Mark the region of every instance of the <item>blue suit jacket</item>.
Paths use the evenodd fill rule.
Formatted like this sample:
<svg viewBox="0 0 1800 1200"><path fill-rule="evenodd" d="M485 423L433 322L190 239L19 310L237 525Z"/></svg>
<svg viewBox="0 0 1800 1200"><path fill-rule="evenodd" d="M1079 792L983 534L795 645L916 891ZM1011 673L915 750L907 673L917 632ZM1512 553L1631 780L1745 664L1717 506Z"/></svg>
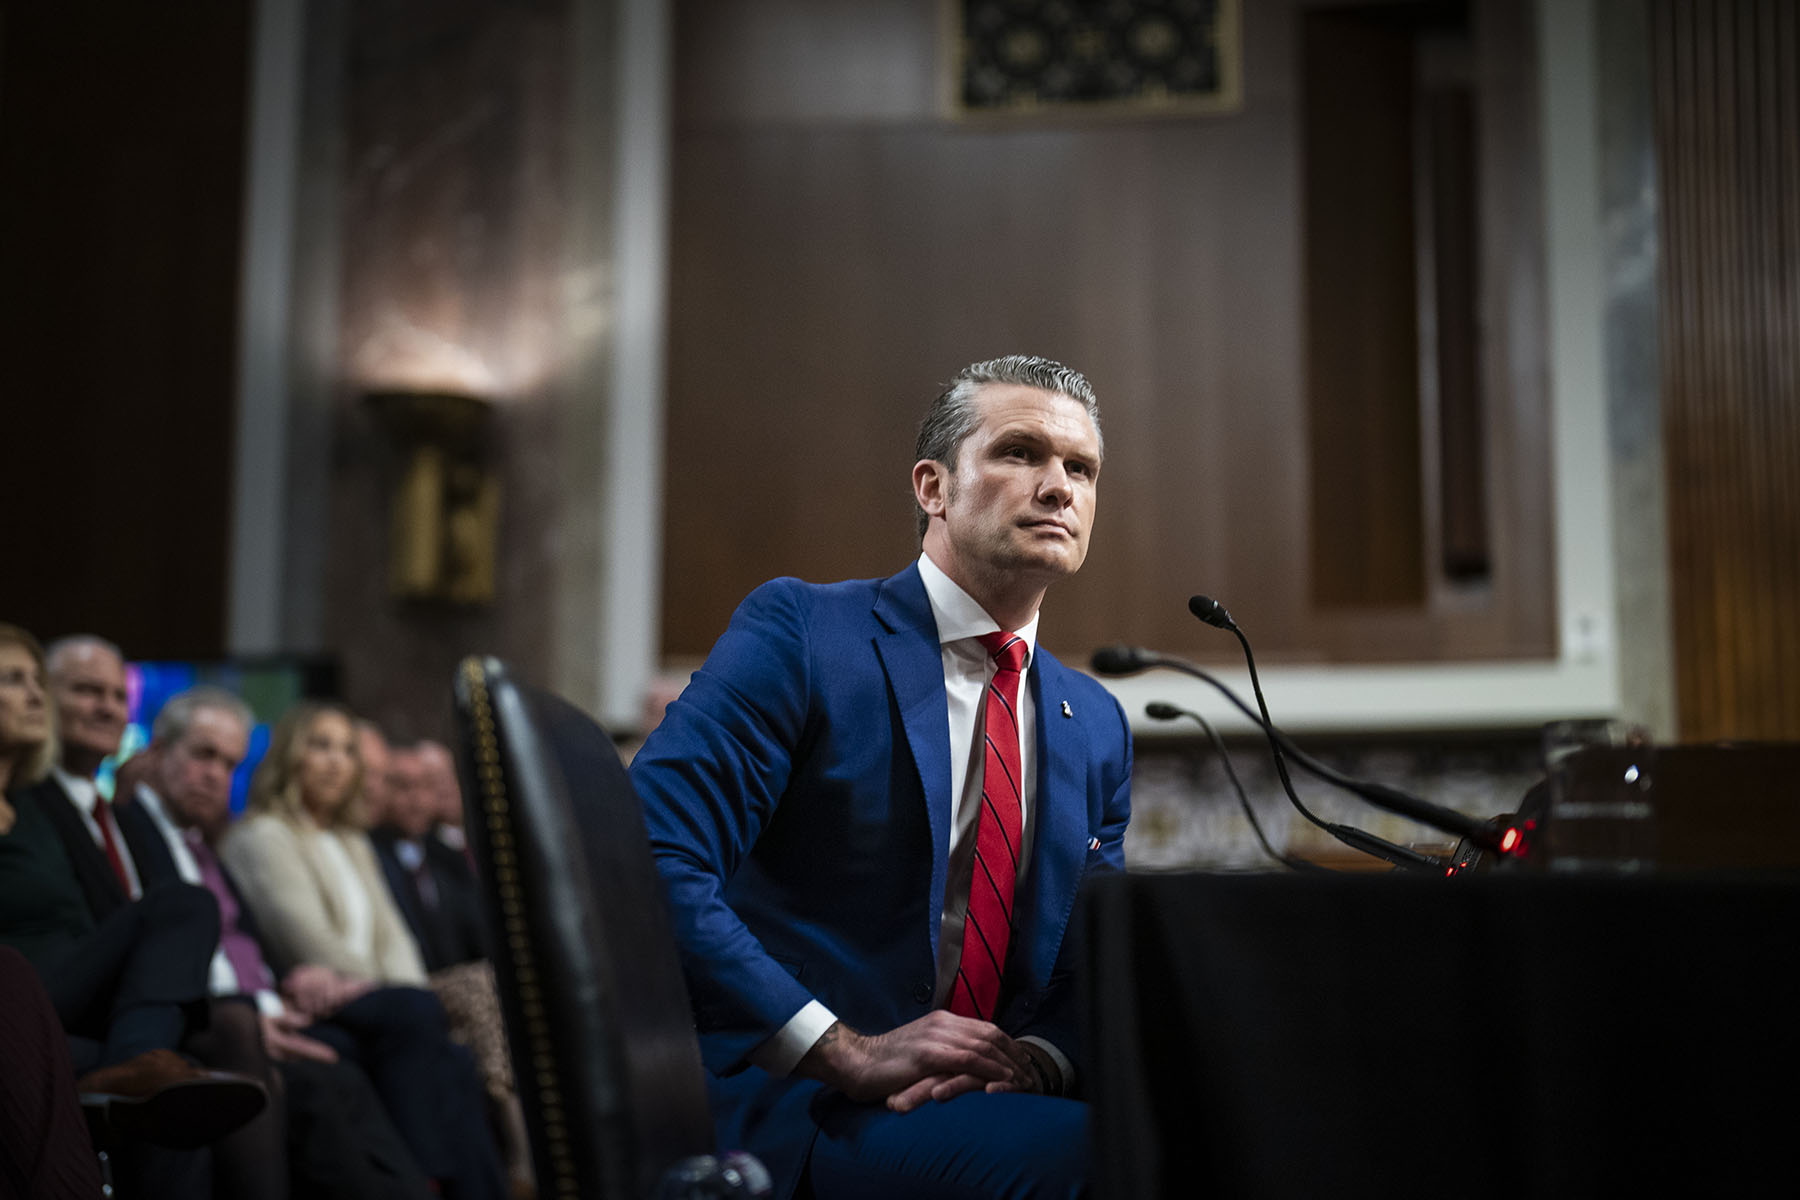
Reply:
<svg viewBox="0 0 1800 1200"><path fill-rule="evenodd" d="M749 1053L816 997L849 1026L881 1033L924 1015L931 1008L953 803L947 704L936 623L915 564L890 579L815 585L780 578L747 597L705 663L634 760L631 773L669 896L723 1145L758 1151L787 1189L799 1175L816 1126L806 1111L820 1084L771 1077L747 1062ZM1072 1007L1075 968L1064 942L1077 890L1087 873L1123 868L1122 840L1129 814L1130 736L1123 710L1100 685L1039 650L1028 673L1037 709L1038 790L1031 867L1019 901L997 1024L1012 1035L1039 1034L1079 1061L1079 1033Z"/></svg>

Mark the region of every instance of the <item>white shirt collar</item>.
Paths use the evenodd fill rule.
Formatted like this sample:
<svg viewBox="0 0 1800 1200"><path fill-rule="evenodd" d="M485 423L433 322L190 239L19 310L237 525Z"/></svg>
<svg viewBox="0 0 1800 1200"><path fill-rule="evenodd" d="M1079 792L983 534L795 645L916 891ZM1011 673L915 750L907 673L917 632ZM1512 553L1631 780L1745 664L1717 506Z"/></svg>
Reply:
<svg viewBox="0 0 1800 1200"><path fill-rule="evenodd" d="M987 633L1002 631L998 623L971 597L925 554L921 553L918 560L918 568L928 597L939 634L940 644L975 638ZM1035 611L1030 619L1021 629L1005 631L1015 633L1025 641L1028 647L1027 666L1034 657L1040 614Z"/></svg>
<svg viewBox="0 0 1800 1200"><path fill-rule="evenodd" d="M148 814L167 840L171 838L182 841L185 836L184 831L178 827L169 815L158 794L148 784L141 782L137 785L135 800L144 811Z"/></svg>
<svg viewBox="0 0 1800 1200"><path fill-rule="evenodd" d="M97 784L93 779L74 775L63 768L59 763L51 767L53 776L66 794L83 814L91 817L98 798Z"/></svg>

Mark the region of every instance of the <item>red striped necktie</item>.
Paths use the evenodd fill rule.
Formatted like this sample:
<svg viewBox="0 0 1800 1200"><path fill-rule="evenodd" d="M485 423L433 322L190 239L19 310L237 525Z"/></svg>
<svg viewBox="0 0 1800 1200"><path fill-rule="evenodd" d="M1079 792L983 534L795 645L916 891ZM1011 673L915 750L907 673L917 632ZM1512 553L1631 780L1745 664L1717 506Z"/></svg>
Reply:
<svg viewBox="0 0 1800 1200"><path fill-rule="evenodd" d="M1022 825L1020 730L1017 717L1021 675L1028 648L1022 637L998 631L979 638L998 666L984 699L984 766L982 776L982 804L977 823L974 862L958 975L947 1007L959 1014L991 1021L995 1015L1010 937Z"/></svg>

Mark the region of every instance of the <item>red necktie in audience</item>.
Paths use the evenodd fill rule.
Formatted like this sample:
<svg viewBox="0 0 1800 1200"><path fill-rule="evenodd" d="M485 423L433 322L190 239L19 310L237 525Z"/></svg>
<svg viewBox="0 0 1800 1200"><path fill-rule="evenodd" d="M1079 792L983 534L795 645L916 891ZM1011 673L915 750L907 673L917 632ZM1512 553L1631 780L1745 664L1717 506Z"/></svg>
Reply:
<svg viewBox="0 0 1800 1200"><path fill-rule="evenodd" d="M129 897L131 893L130 879L120 851L110 804L105 798L95 797L93 816L101 832L104 851L112 869L124 893Z"/></svg>
<svg viewBox="0 0 1800 1200"><path fill-rule="evenodd" d="M1028 647L1016 634L997 632L979 638L998 666L984 699L984 767L982 777L982 804L977 823L974 863L959 969L948 1007L959 1014L991 1021L995 1014L1010 936L1022 823L1020 732L1017 715L1021 673Z"/></svg>

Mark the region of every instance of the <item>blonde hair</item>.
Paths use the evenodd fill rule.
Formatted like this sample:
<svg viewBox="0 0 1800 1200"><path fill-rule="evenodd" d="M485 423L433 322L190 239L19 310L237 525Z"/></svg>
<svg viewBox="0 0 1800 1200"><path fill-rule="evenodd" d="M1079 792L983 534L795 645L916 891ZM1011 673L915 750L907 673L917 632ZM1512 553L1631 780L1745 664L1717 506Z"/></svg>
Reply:
<svg viewBox="0 0 1800 1200"><path fill-rule="evenodd" d="M297 772L304 749L304 740L320 717L330 714L341 717L349 726L353 735L350 742L354 771L343 801L319 823L329 828L365 829L367 825L361 753L354 736L357 720L346 706L332 701L304 701L287 710L274 729L267 754L253 775L247 809L249 815L271 814L293 825L312 817L304 804Z"/></svg>
<svg viewBox="0 0 1800 1200"><path fill-rule="evenodd" d="M48 733L43 742L19 755L13 764L12 774L4 782L8 790L33 783L45 777L60 755L55 706L46 694L45 701ZM47 660L42 646L28 631L16 625L0 622L0 645L10 644L22 647L32 658L40 675L40 684L47 690Z"/></svg>

